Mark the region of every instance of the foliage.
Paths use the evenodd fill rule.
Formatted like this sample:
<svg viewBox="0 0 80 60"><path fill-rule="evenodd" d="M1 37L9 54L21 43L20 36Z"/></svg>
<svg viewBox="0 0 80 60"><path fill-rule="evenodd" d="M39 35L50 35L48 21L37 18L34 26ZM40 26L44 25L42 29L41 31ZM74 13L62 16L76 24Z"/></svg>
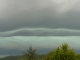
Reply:
<svg viewBox="0 0 80 60"><path fill-rule="evenodd" d="M80 54L77 54L76 56L78 60L80 60Z"/></svg>
<svg viewBox="0 0 80 60"><path fill-rule="evenodd" d="M36 57L36 49L33 49L32 46L29 46L29 49L27 49L27 53L25 53L27 60L34 60Z"/></svg>
<svg viewBox="0 0 80 60"><path fill-rule="evenodd" d="M51 55L52 55L53 51L49 52L47 55L46 54L42 60L49 60Z"/></svg>
<svg viewBox="0 0 80 60"><path fill-rule="evenodd" d="M16 56L7 56L3 58L0 58L0 60L27 60L26 57L27 56L22 55L18 55ZM35 55L37 56L38 60L42 60L42 58L46 55L41 54L37 54L39 55Z"/></svg>
<svg viewBox="0 0 80 60"><path fill-rule="evenodd" d="M20 55L18 56L7 56L3 58L0 58L0 60L16 60L21 57Z"/></svg>
<svg viewBox="0 0 80 60"><path fill-rule="evenodd" d="M73 50L73 49L69 49L69 47L68 44L66 44L66 43L62 44L61 46L56 49L54 51L52 51L46 55L36 54L36 49L33 49L32 46L29 47L29 49L27 49L27 53L25 53L25 55L18 55L18 56L7 56L8 57L0 58L0 60L30 60L33 59L33 60L80 60L80 54L76 54ZM28 58L26 59L26 58ZM30 57L31 57L31 58ZM43 57L44 57L44 58ZM42 58L43 58L43 59Z"/></svg>
<svg viewBox="0 0 80 60"><path fill-rule="evenodd" d="M77 60L77 59L76 55L72 49L69 49L69 48L68 44L64 43L65 44L61 44L63 45L59 47L54 51L53 50L53 54L51 55L49 60Z"/></svg>

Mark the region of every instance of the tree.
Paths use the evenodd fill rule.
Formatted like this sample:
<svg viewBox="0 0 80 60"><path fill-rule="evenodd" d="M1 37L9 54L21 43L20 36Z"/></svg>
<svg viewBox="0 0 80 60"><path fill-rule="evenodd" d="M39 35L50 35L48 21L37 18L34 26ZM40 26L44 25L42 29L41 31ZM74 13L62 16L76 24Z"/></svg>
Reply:
<svg viewBox="0 0 80 60"><path fill-rule="evenodd" d="M27 53L26 54L27 60L32 60L36 59L36 49L33 49L32 46L29 46L29 49L27 49Z"/></svg>
<svg viewBox="0 0 80 60"><path fill-rule="evenodd" d="M44 56L42 60L49 60L51 55L53 54L53 51L49 52L48 54Z"/></svg>
<svg viewBox="0 0 80 60"><path fill-rule="evenodd" d="M77 60L77 59L76 55L72 49L69 49L69 48L68 44L64 43L65 44L61 44L63 45L59 47L54 51L53 50L53 54L51 55L49 60Z"/></svg>

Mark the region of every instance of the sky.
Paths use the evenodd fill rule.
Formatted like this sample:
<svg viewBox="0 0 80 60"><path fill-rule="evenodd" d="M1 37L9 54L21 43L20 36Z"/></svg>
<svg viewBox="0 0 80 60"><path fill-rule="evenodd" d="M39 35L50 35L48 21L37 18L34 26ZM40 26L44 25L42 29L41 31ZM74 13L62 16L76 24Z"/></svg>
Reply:
<svg viewBox="0 0 80 60"><path fill-rule="evenodd" d="M80 53L80 47L79 49L80 42L79 44L80 40L79 41L80 37L80 7L79 9L80 1L78 0L0 0L0 57L1 57L9 55L15 55L22 54L24 50L25 51L28 48L31 43L35 49L36 48L38 53L49 53L47 52L51 51L60 45L65 42L69 44L71 48L72 48L76 51L74 52Z"/></svg>

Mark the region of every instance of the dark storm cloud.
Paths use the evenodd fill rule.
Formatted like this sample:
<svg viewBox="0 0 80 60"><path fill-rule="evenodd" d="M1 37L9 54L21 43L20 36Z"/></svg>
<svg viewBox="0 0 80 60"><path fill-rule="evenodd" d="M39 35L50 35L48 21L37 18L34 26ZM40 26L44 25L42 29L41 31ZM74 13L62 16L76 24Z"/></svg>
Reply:
<svg viewBox="0 0 80 60"><path fill-rule="evenodd" d="M41 28L37 28L33 29L35 28L29 29L30 28L26 29L22 29L16 30L9 32L7 32L0 34L0 37L4 37L17 36L80 36L80 30L76 30L64 29L47 29Z"/></svg>
<svg viewBox="0 0 80 60"><path fill-rule="evenodd" d="M1 4L4 5L1 7L4 7L0 9L2 9L0 12L1 12L0 23L0 31L8 31L17 29L26 28L53 28L51 29L55 28L59 28L74 29L80 29L80 20L78 19L80 19L79 15L80 17L79 11L74 11L75 9L71 7L68 8L68 7L64 10L61 6L61 9L60 6L53 1L51 0L45 0L47 1L43 0L32 0L34 1L28 0L15 0L17 1L13 0L10 0L6 1L5 0L1 1L5 4ZM59 12L62 8L65 12L59 13ZM62 2L64 3L63 0ZM69 5L71 4L70 2ZM66 10L67 10L68 10L67 12ZM71 8L73 9L70 9Z"/></svg>
<svg viewBox="0 0 80 60"><path fill-rule="evenodd" d="M9 6L5 9L5 12L9 12L7 13L7 17L6 15L4 19L3 17L4 20L1 19L0 26L1 29L0 30L3 31L14 30L15 29L27 27L39 27L37 28L42 27L38 25L41 25L40 22L42 23L43 22L44 24L45 20L44 21L45 17L47 20L46 16L47 18L52 12L49 11L52 11L53 9L51 3L50 5L51 1L50 1L49 5L47 1L46 3L45 1L45 6L43 5L41 7L41 4L44 4L43 2L40 2L36 0L33 1L35 2L28 0L23 0L22 2L27 2L24 4L25 3L19 4L21 3L20 1L16 3L16 0L15 2L14 0L15 3L11 2L10 0L7 4L9 5L10 4L10 8ZM11 4L9 3L13 3L14 4ZM15 8L16 5L17 8ZM46 13L47 11L48 13ZM49 13L49 15L47 14ZM19 5L19 8L18 6ZM46 14L43 14L44 13Z"/></svg>
<svg viewBox="0 0 80 60"><path fill-rule="evenodd" d="M33 29L29 28L25 29L27 28L23 29L20 29L7 32L0 32L0 37L4 37L17 36L80 36L80 30L76 30L66 29L51 29L37 28L31 28Z"/></svg>
<svg viewBox="0 0 80 60"><path fill-rule="evenodd" d="M27 49L24 49L29 47L29 44L31 44L37 48L38 50L38 52L43 53L49 52L49 51L54 49L54 48L59 46L60 45L64 42L69 43L69 45L73 48L74 48L75 51L80 52L80 47L79 49L80 43L80 14L80 10L79 5L80 7L80 1L78 0L72 0L74 1L70 0L0 0L0 54L1 54L0 56L6 55L21 54L21 52L25 51Z"/></svg>

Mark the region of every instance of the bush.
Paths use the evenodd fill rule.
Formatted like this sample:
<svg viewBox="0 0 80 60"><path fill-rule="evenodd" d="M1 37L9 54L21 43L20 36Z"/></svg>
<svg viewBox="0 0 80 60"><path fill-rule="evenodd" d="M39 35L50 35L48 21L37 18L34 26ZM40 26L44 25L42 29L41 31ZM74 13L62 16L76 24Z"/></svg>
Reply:
<svg viewBox="0 0 80 60"><path fill-rule="evenodd" d="M61 44L63 45L59 47L54 51L53 50L53 54L51 55L49 60L77 60L77 59L76 55L72 49L69 49L69 48L68 44L64 43L65 44Z"/></svg>
<svg viewBox="0 0 80 60"><path fill-rule="evenodd" d="M46 54L42 60L49 60L51 55L52 55L53 51L49 52L47 55Z"/></svg>

